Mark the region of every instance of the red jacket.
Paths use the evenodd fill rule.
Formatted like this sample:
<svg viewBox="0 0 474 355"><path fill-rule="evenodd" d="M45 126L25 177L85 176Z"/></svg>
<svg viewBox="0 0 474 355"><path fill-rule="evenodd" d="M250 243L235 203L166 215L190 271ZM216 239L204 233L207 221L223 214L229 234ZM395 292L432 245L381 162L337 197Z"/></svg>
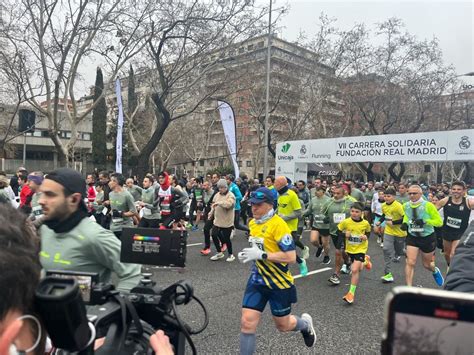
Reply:
<svg viewBox="0 0 474 355"><path fill-rule="evenodd" d="M21 189L20 194L20 207L22 207L26 204L26 200L27 198L32 192L28 185L26 184L25 183ZM30 203L31 205L31 202Z"/></svg>

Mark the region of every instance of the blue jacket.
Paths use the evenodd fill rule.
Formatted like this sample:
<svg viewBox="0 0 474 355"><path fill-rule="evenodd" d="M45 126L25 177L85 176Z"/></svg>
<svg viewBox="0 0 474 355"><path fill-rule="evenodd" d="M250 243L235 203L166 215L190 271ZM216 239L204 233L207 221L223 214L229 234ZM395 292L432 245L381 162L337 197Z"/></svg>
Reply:
<svg viewBox="0 0 474 355"><path fill-rule="evenodd" d="M234 210L239 211L240 211L241 207L240 203L242 199L242 195L239 188L238 187L234 182L232 182L229 187L229 191L233 193L236 199Z"/></svg>

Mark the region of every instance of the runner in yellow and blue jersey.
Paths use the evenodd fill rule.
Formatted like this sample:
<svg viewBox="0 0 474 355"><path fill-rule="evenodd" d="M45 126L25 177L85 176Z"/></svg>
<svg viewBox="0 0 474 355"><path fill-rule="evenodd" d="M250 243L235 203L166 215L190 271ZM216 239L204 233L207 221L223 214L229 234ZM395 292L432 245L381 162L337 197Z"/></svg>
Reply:
<svg viewBox="0 0 474 355"><path fill-rule="evenodd" d="M286 222L276 214L273 208L273 194L268 188L262 187L251 193L249 201L251 205L254 218L249 224L250 230L249 240L251 247L243 249L238 255L240 261L244 263L254 261L243 299L242 310L240 342L240 354L253 354L255 350L256 336L256 330L266 304L269 303L275 324L278 330L282 332L295 331L301 331L306 345L311 348L316 343L316 337L311 316L305 313L300 317L291 314L291 304L296 303L297 299L296 290L291 273L288 268L288 264L295 263L296 259L295 245L289 228Z"/></svg>

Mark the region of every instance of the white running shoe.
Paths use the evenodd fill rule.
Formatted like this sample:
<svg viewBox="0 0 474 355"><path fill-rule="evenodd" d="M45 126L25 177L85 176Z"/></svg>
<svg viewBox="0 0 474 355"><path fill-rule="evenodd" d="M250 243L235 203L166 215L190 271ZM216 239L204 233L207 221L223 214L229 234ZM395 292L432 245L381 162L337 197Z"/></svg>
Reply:
<svg viewBox="0 0 474 355"><path fill-rule="evenodd" d="M235 259L234 255L231 254L231 256L230 254L226 260L226 262L233 262Z"/></svg>
<svg viewBox="0 0 474 355"><path fill-rule="evenodd" d="M211 257L210 260L215 261L216 261L225 257L224 253L223 252L219 252L221 253L218 253Z"/></svg>

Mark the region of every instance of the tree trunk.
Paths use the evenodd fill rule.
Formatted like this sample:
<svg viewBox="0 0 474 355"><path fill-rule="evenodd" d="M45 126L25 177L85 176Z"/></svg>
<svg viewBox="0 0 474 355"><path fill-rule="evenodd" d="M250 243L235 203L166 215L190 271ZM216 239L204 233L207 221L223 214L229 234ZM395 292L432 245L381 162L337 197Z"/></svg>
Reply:
<svg viewBox="0 0 474 355"><path fill-rule="evenodd" d="M406 168L404 163L392 163L389 168L388 171L392 179L397 182L400 182L405 172ZM400 165L400 168L398 173L396 173L395 169L398 164Z"/></svg>
<svg viewBox="0 0 474 355"><path fill-rule="evenodd" d="M373 166L373 164L371 161L367 166L363 163L357 163L358 166L366 173L367 181L373 181L374 179L374 174L372 170Z"/></svg>

